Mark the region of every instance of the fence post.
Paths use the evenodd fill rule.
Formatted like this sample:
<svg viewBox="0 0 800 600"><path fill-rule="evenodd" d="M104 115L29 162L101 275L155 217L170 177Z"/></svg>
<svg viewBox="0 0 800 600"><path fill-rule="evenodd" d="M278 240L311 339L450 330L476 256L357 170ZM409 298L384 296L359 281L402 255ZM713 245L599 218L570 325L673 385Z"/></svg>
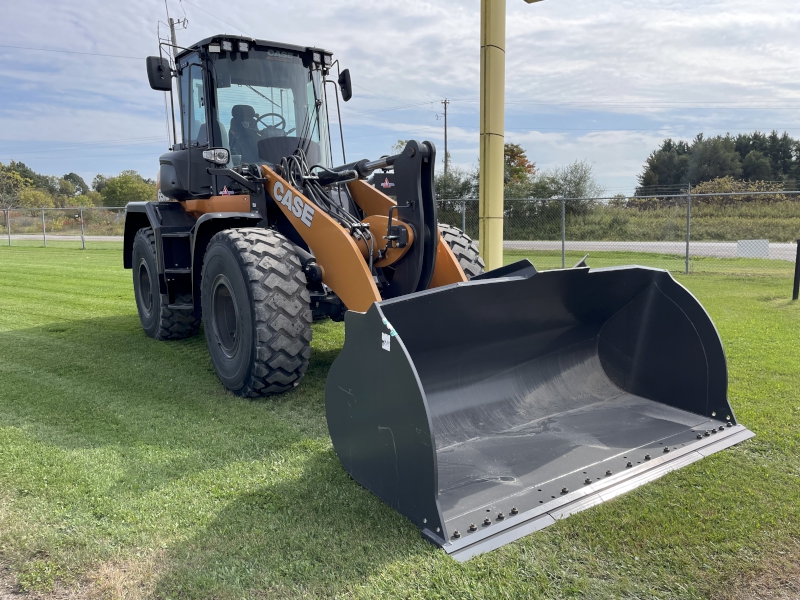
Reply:
<svg viewBox="0 0 800 600"><path fill-rule="evenodd" d="M83 211L83 207L80 207L80 216L81 236L82 250L85 250L85 245L84 224Z"/></svg>
<svg viewBox="0 0 800 600"><path fill-rule="evenodd" d="M686 240L685 263L685 274L689 275L690 251L690 232L691 210L691 184L687 190L687 201L686 224Z"/></svg>
<svg viewBox="0 0 800 600"><path fill-rule="evenodd" d="M562 269L565 268L565 248L566 234L565 219L566 213L565 208L566 200L562 198L561 203L561 240L562 246L561 251L562 265Z"/></svg>
<svg viewBox="0 0 800 600"><path fill-rule="evenodd" d="M461 205L462 227L462 232L466 233L466 200L462 200Z"/></svg>
<svg viewBox="0 0 800 600"><path fill-rule="evenodd" d="M11 234L10 213L10 209L6 209L6 220L8 236L8 245L10 248L11 244Z"/></svg>
<svg viewBox="0 0 800 600"><path fill-rule="evenodd" d="M800 238L797 241L797 250L795 270L794 279L793 291L793 295L792 300L797 301L800 294Z"/></svg>
<svg viewBox="0 0 800 600"><path fill-rule="evenodd" d="M42 221L43 233L43 244L46 249L46 235L45 214L45 210L43 207L41 210Z"/></svg>

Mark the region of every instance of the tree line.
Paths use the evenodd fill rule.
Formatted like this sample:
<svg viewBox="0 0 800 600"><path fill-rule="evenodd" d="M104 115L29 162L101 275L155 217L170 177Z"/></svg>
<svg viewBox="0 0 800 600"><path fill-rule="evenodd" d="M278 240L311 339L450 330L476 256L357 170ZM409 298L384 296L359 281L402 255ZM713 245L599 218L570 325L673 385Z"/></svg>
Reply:
<svg viewBox="0 0 800 600"><path fill-rule="evenodd" d="M90 185L81 177L73 172L66 174L62 177L38 174L22 162L11 161L8 165L0 163L0 209L15 208L56 208L86 206L123 206L129 202L155 200L157 194L155 181L142 177L138 172L131 170L123 171L116 176L97 175Z"/></svg>
<svg viewBox="0 0 800 600"><path fill-rule="evenodd" d="M676 141L672 139L665 139L658 148L650 154L638 179L639 185L636 192L638 196L679 190L722 179L752 182L770 182L782 184L783 189L795 186L800 178L800 141L793 139L785 132L781 135L773 130L769 135L757 131L744 134L706 137L702 134L697 135L692 142Z"/></svg>
<svg viewBox="0 0 800 600"><path fill-rule="evenodd" d="M568 165L548 170L539 170L527 156L527 151L518 144L506 143L504 147L504 198L512 199L588 198L602 196L605 190L596 180L592 165L585 161L576 161ZM474 166L468 169L452 167L449 155L446 159L448 168L438 172L435 178L436 197L443 200L473 198L477 198L479 193L479 166ZM392 154L400 153L405 147L407 140L399 140L392 148Z"/></svg>

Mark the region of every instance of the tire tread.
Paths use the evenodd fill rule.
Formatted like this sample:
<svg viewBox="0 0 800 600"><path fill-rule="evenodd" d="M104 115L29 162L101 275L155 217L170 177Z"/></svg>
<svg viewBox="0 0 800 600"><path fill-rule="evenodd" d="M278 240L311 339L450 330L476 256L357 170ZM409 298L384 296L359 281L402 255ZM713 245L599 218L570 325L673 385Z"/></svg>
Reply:
<svg viewBox="0 0 800 600"><path fill-rule="evenodd" d="M285 392L293 388L305 374L309 363L312 341L310 298L300 261L291 242L274 230L258 228L227 229L216 234L210 243L225 242L238 258L253 304L254 332L253 341L255 350L249 376L244 386L235 394L246 397L255 397Z"/></svg>
<svg viewBox="0 0 800 600"><path fill-rule="evenodd" d="M484 260L480 257L477 245L473 240L458 228L445 224L439 223L440 235L450 247L469 280L483 273L485 268Z"/></svg>
<svg viewBox="0 0 800 600"><path fill-rule="evenodd" d="M201 321L195 315L193 310L179 310L169 308L169 297L164 294L159 294L160 300L159 324L154 338L161 341L185 339L198 333ZM156 257L156 248L154 232L151 227L139 229L135 237L143 237ZM176 297L175 304L183 304L192 305L193 301L190 294L184 294ZM150 284L158 286L157 279Z"/></svg>

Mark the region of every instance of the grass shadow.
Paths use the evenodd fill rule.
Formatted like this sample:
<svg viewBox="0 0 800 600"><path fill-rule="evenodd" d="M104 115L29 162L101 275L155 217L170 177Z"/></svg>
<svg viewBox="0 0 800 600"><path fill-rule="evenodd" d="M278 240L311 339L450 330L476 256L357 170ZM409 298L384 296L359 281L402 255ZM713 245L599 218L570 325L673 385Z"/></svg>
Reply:
<svg viewBox="0 0 800 600"><path fill-rule="evenodd" d="M202 532L168 550L155 591L158 598L228 598L333 597L369 585L369 579L391 562L407 562L423 557L429 561L441 553L422 539L416 528L349 477L342 468L333 450L329 448L307 454L296 465L296 474L262 486L231 501Z"/></svg>

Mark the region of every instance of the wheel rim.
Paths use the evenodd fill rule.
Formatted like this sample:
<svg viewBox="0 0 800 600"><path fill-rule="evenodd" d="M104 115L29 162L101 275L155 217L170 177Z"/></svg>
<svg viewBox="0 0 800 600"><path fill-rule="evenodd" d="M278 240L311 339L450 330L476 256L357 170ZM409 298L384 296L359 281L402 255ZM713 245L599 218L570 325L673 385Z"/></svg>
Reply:
<svg viewBox="0 0 800 600"><path fill-rule="evenodd" d="M152 313L153 303L153 299L151 281L148 265L144 259L141 259L139 263L138 270L139 295L140 305L144 311L148 316Z"/></svg>
<svg viewBox="0 0 800 600"><path fill-rule="evenodd" d="M215 279L212 294L212 320L215 339L222 352L230 359L234 356L238 347L239 339L238 330L239 318L236 299L229 281L224 275L220 275Z"/></svg>

